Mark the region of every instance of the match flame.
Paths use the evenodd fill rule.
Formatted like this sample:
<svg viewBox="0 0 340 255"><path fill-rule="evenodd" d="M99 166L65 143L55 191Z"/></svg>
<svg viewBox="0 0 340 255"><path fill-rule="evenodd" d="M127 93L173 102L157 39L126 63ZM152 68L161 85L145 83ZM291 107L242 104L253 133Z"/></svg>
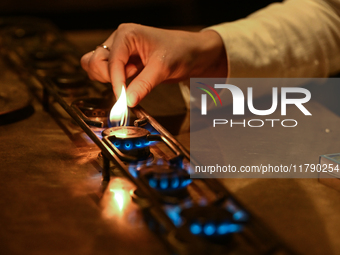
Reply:
<svg viewBox="0 0 340 255"><path fill-rule="evenodd" d="M112 108L110 112L109 125L110 126L112 127L117 126L126 126L127 124L128 115L127 100L125 88L123 85L121 94L117 101Z"/></svg>

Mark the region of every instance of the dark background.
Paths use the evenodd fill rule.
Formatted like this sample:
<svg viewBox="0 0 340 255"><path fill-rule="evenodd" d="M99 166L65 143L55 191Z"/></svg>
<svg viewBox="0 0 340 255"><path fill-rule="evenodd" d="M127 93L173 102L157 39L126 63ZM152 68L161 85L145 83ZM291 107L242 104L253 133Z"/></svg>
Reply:
<svg viewBox="0 0 340 255"><path fill-rule="evenodd" d="M115 28L121 23L130 22L159 27L180 26L207 26L223 22L235 20L246 16L259 9L264 7L273 2L279 2L281 1L265 0L252 1L246 0L221 1L215 0L154 0L81 0L61 0L57 1L35 0L6 0L0 2L0 16L15 16L19 15L32 16L49 19L59 27L64 30L83 29L104 29Z"/></svg>

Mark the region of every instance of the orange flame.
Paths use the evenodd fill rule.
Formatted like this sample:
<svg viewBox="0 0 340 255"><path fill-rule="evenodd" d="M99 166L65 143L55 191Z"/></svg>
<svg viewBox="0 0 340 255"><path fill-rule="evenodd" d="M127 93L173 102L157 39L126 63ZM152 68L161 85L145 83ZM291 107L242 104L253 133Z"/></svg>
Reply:
<svg viewBox="0 0 340 255"><path fill-rule="evenodd" d="M125 207L127 202L127 198L129 198L127 192L122 189L110 189L110 193L111 191L113 194L113 200L115 201L116 205L117 208L119 212L122 212L124 208Z"/></svg>
<svg viewBox="0 0 340 255"><path fill-rule="evenodd" d="M126 213L128 212L131 205L131 197L130 193L134 190L134 186L125 179L118 177L116 177L111 179L107 190L105 191L101 200L102 210L103 208L102 215L107 219L111 219L116 220L123 217L126 217ZM120 223L124 224L124 220Z"/></svg>
<svg viewBox="0 0 340 255"><path fill-rule="evenodd" d="M125 88L123 85L121 94L117 101L112 108L110 112L110 117L109 119L111 126L126 126L127 124L128 115L127 100Z"/></svg>

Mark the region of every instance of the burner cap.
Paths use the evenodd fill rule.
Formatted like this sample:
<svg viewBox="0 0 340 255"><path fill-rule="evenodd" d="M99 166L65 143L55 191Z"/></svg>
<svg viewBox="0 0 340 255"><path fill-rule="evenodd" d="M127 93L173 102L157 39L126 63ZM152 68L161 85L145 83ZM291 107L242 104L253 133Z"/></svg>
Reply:
<svg viewBox="0 0 340 255"><path fill-rule="evenodd" d="M145 160L151 156L148 137L151 133L145 129L137 127L131 126L122 126L120 127L115 127L106 129L102 133L103 139L108 139L114 146L118 150L117 152L122 160L127 161L140 161ZM129 157L133 157L133 159L128 159Z"/></svg>
<svg viewBox="0 0 340 255"><path fill-rule="evenodd" d="M88 88L89 83L88 85L87 79L85 75L81 73L72 73L58 72L56 75L54 71L51 75L51 79L55 84L58 88L58 91L60 95L67 97L78 97L85 96L89 93ZM90 99L81 99L85 102L77 101L73 102L80 105L85 105L88 103L84 101L87 100L92 100L92 98L88 98ZM61 63L57 60L56 63ZM51 63L55 63L56 62L51 62Z"/></svg>
<svg viewBox="0 0 340 255"><path fill-rule="evenodd" d="M85 115L87 119L83 119L88 125L92 126L101 127L105 127L107 126L108 118L112 105L111 101L103 98L87 98L83 99L76 100L71 105L75 107ZM63 82L71 81L66 78L62 77L61 80ZM77 78L74 78L74 81L77 82Z"/></svg>
<svg viewBox="0 0 340 255"><path fill-rule="evenodd" d="M20 39L30 37L32 37L36 35L40 32L37 28L33 27L28 27L30 26L24 27L26 26L21 26L19 27L15 27L11 33L13 38Z"/></svg>
<svg viewBox="0 0 340 255"><path fill-rule="evenodd" d="M33 65L36 69L47 70L59 69L61 65L61 54L53 49L49 48L43 48L45 49L40 49L35 51L30 54L30 58L32 59L33 63Z"/></svg>
<svg viewBox="0 0 340 255"><path fill-rule="evenodd" d="M61 56L60 53L52 49L41 49L36 51L35 51L31 53L31 57L33 60L40 61L54 61L60 59Z"/></svg>
<svg viewBox="0 0 340 255"><path fill-rule="evenodd" d="M71 104L76 105L77 105L80 110L85 111L93 111L98 110L105 111L109 112L110 111L112 107L112 103L105 99L101 98L83 98L85 99L80 99L75 101ZM107 114L106 117L108 116Z"/></svg>
<svg viewBox="0 0 340 255"><path fill-rule="evenodd" d="M57 85L58 87L63 88L71 88L84 87L88 85L87 82L87 78L84 74L80 73L62 73L55 75L52 79ZM96 105L99 102L95 102ZM88 100L92 100L92 97L91 99ZM87 103L86 101L85 105ZM94 104L93 102L92 105Z"/></svg>
<svg viewBox="0 0 340 255"><path fill-rule="evenodd" d="M121 127L115 127L109 128L103 131L103 136L114 136L115 138L122 139L129 139L140 138L145 137L151 133L147 130L146 129L132 126L123 126Z"/></svg>

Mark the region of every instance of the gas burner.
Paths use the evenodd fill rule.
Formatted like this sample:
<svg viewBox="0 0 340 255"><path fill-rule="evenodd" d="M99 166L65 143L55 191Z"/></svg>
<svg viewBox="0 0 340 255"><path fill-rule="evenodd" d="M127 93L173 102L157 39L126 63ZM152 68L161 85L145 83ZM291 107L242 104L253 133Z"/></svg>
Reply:
<svg viewBox="0 0 340 255"><path fill-rule="evenodd" d="M173 203L177 204L184 198L188 197L187 187L192 181L188 172L185 170L175 166L163 165L151 165L140 169L139 173L139 177L147 182L149 186L158 191L161 196L163 201L169 203Z"/></svg>
<svg viewBox="0 0 340 255"><path fill-rule="evenodd" d="M87 98L83 99L80 99L73 102L72 105L81 116L86 123L91 126L98 127L107 127L108 119L109 114L112 107L112 102L103 98ZM70 78L63 77L62 79L59 75L59 84L66 84L71 85L72 88L78 88L77 85L84 85L84 83L74 77L73 78L69 77Z"/></svg>
<svg viewBox="0 0 340 255"><path fill-rule="evenodd" d="M185 209L181 212L181 216L185 219L185 223L182 227L181 233L179 237L182 238L189 232L193 235L203 238L211 242L219 244L225 244L233 235L231 234L240 232L244 229L245 221L239 217L236 221L234 214L223 208L210 205L212 206L198 206Z"/></svg>
<svg viewBox="0 0 340 255"><path fill-rule="evenodd" d="M41 30L33 26L24 25L20 25L22 26L15 27L12 29L11 34L12 38L15 39L20 39L29 38L33 37L42 32Z"/></svg>
<svg viewBox="0 0 340 255"><path fill-rule="evenodd" d="M32 115L35 109L31 106L32 98L25 85L23 85L16 83L15 85L11 84L0 86L0 125L12 123L26 118Z"/></svg>
<svg viewBox="0 0 340 255"><path fill-rule="evenodd" d="M114 127L106 129L102 133L103 139L104 139L113 145L112 147L117 153L122 160L127 161L133 161L146 160L150 155L150 146L149 148L150 141L149 137L151 136L150 132L143 128L130 126L124 127Z"/></svg>
<svg viewBox="0 0 340 255"><path fill-rule="evenodd" d="M88 93L88 81L85 75L81 73L58 73L57 75L53 75L52 77L52 81L57 85L59 94L65 97L77 97L86 96ZM92 98L88 99L84 99L83 101L87 100L91 102L83 102L79 104L81 105L85 105L89 104L91 108L94 104L99 104L99 107L95 107L98 108L104 108L100 105L99 101L93 102L95 101ZM93 116L88 116L91 117L95 117ZM106 117L108 116L107 114Z"/></svg>
<svg viewBox="0 0 340 255"><path fill-rule="evenodd" d="M50 74L60 69L62 62L62 55L58 52L52 49L48 48L44 49L42 49L35 51L30 54L30 57L33 62L33 67L38 70L41 75L45 75Z"/></svg>
<svg viewBox="0 0 340 255"><path fill-rule="evenodd" d="M31 58L36 61L55 61L60 59L60 53L52 49L46 48L47 49L42 49L35 51L30 54Z"/></svg>

